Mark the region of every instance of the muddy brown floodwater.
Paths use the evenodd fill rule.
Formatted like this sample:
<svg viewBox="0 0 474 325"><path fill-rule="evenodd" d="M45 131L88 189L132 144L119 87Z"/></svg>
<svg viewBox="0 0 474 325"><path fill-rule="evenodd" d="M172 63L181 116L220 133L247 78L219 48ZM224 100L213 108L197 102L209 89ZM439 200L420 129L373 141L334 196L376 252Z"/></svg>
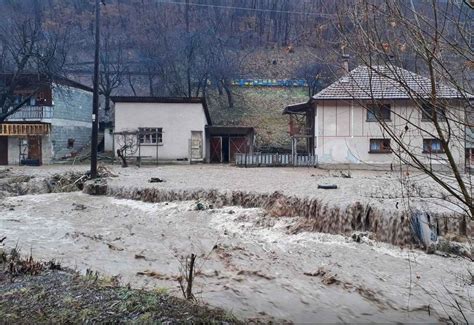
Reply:
<svg viewBox="0 0 474 325"><path fill-rule="evenodd" d="M451 318L455 321L474 320L472 296L474 292L469 271L474 272L472 262L463 258L448 258L370 241L357 243L343 236L315 233L287 234L296 218L274 218L266 216L263 210L234 207L196 211L196 202L175 202L154 204L108 197L93 197L76 192L3 198L0 204L0 235L7 236L6 247L12 247L18 244L25 254L32 252L35 258L54 259L69 267L83 271L91 269L110 276L120 275L122 281L135 287L166 288L176 295L181 294L176 278L179 274L182 257L193 253L197 254L198 275L194 294L204 302L227 309L242 317L287 320L297 322L385 322L389 321L412 322L417 321L432 322ZM456 301L462 309L455 308Z"/></svg>

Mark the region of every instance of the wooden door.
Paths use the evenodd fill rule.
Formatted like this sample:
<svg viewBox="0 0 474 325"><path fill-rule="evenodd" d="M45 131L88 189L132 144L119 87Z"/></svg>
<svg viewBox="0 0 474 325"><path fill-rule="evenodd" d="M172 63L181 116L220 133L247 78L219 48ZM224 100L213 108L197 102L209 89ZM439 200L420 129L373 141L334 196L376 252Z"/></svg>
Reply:
<svg viewBox="0 0 474 325"><path fill-rule="evenodd" d="M8 137L4 136L0 136L0 165L8 165Z"/></svg>
<svg viewBox="0 0 474 325"><path fill-rule="evenodd" d="M203 159L203 140L202 131L192 131L191 146L191 159L194 160L199 160Z"/></svg>
<svg viewBox="0 0 474 325"><path fill-rule="evenodd" d="M42 153L41 136L29 136L28 139L28 160L36 160L40 165L42 162Z"/></svg>
<svg viewBox="0 0 474 325"><path fill-rule="evenodd" d="M248 142L246 137L231 137L229 141L229 146L230 156L229 158L230 162L235 162L235 155L238 153L248 153L249 145L248 147Z"/></svg>
<svg viewBox="0 0 474 325"><path fill-rule="evenodd" d="M213 163L221 163L222 161L222 137L211 137L210 142L210 162Z"/></svg>

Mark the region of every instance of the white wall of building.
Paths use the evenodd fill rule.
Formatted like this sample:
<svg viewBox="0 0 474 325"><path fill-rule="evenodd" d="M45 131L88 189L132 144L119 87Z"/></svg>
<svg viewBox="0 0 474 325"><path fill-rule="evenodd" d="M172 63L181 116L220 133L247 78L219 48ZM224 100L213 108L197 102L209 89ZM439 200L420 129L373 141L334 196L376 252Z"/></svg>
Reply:
<svg viewBox="0 0 474 325"><path fill-rule="evenodd" d="M393 153L369 153L370 139L391 137L382 130L379 122L367 122L367 110L356 101L328 100L318 102L316 112L316 130L315 151L321 164L374 164L389 165L400 161ZM387 101L386 103L391 105L391 121L386 123L394 129L396 134L404 134L403 141L420 154L424 162L434 164L438 163L435 156L422 153L424 138L432 138L429 134L409 125L408 132L405 128L406 124L401 116L409 116L411 122L422 127L426 131L437 134L432 123L421 121L421 112L410 101ZM460 165L464 163L464 154L463 141L453 141L451 147L457 161ZM452 130L459 139L464 139L463 129ZM396 144L391 140L392 150L397 150ZM445 158L444 154L439 154L439 157Z"/></svg>
<svg viewBox="0 0 474 325"><path fill-rule="evenodd" d="M201 131L203 138L203 158L206 151L205 130L207 123L206 117L202 103L125 103L119 102L115 104L115 132L132 131L136 131L140 128L163 128L163 142L158 149L158 155L160 160L166 160L173 161L179 159L190 159L190 143L192 131ZM154 159L156 156L156 145L141 145L141 156L147 156ZM116 150L118 147L118 136L116 134L114 138Z"/></svg>

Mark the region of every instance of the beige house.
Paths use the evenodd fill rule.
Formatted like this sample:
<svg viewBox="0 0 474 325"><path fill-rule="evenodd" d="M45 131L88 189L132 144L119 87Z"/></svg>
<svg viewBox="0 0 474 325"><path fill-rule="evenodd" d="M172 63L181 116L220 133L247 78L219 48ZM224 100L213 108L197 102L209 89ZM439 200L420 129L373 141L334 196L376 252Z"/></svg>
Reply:
<svg viewBox="0 0 474 325"><path fill-rule="evenodd" d="M371 67L359 66L314 96L309 102L288 106L283 113L290 115L290 133L294 139L306 139L307 153L317 155L319 164L352 164L361 167L378 165L389 167L406 159L393 137L395 134L419 159L427 164L445 164L446 160L440 141L436 139L436 131L431 119L432 109L427 105L420 109L420 101L429 96L431 83L426 78L406 70L392 66L383 66ZM465 156L465 131L463 126L451 121L463 121L464 114L465 96L456 90L441 85L437 91L438 96L445 107L441 110L437 108L438 116L448 116L449 123L441 123L445 129L449 128L452 140L450 146L457 162L463 167ZM306 117L303 127L294 127L294 121L298 114ZM381 122L388 126L390 133L381 126ZM402 80L405 87L401 86L397 79Z"/></svg>
<svg viewBox="0 0 474 325"><path fill-rule="evenodd" d="M117 149L127 146L124 154L129 157L139 157L150 160L200 162L205 161L206 145L205 136L206 126L212 124L205 100L201 98L149 97L113 97L114 107L114 151L117 156Z"/></svg>

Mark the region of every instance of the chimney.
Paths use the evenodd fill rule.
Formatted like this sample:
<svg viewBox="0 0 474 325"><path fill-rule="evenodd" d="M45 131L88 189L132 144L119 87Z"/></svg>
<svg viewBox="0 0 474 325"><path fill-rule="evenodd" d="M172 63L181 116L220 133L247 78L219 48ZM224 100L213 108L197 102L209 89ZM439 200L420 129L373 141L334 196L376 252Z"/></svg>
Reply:
<svg viewBox="0 0 474 325"><path fill-rule="evenodd" d="M342 59L344 75L348 75L349 73L349 60L350 56L347 54L342 54Z"/></svg>

